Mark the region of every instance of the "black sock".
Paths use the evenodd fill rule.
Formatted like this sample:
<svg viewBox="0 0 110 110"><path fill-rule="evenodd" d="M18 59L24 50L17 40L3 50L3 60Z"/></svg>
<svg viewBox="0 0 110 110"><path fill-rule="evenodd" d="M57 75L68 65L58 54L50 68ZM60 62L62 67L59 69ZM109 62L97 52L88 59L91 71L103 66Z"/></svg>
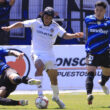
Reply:
<svg viewBox="0 0 110 110"><path fill-rule="evenodd" d="M23 76L22 79L22 83L28 84L28 81L32 78L26 77L28 76Z"/></svg>
<svg viewBox="0 0 110 110"><path fill-rule="evenodd" d="M101 84L103 87L108 80L109 80L109 76L104 76L102 73L101 79L102 77L100 85Z"/></svg>
<svg viewBox="0 0 110 110"><path fill-rule="evenodd" d="M14 100L5 98L0 97L0 105L19 105L19 101Z"/></svg>
<svg viewBox="0 0 110 110"><path fill-rule="evenodd" d="M86 88L87 94L91 94L92 93L93 85L94 73L95 72L89 72L86 79Z"/></svg>
<svg viewBox="0 0 110 110"><path fill-rule="evenodd" d="M17 85L21 83L22 81L21 77L19 76L15 77L13 80Z"/></svg>

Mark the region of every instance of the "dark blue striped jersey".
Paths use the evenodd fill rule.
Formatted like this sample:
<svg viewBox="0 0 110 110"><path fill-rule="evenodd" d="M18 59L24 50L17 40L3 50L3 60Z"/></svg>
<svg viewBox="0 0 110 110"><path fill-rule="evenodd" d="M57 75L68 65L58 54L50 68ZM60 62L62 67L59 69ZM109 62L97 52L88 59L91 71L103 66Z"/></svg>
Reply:
<svg viewBox="0 0 110 110"><path fill-rule="evenodd" d="M9 18L10 11L11 7L9 4L9 2L5 2L4 4L0 4L0 21L3 20L8 20ZM8 21L4 21L0 22L0 28L3 26L8 26L8 24L9 26Z"/></svg>
<svg viewBox="0 0 110 110"><path fill-rule="evenodd" d="M88 52L92 54L102 54L106 52L108 50L109 46L109 38L110 22L110 18L104 17L104 18L103 20L99 20L93 15L89 15L91 16L87 16L85 19L86 26L88 30L88 36L86 44L86 52Z"/></svg>
<svg viewBox="0 0 110 110"><path fill-rule="evenodd" d="M2 74L3 70L9 67L6 63L5 55L6 56L8 56L8 52L10 51L2 48L0 48L0 76Z"/></svg>

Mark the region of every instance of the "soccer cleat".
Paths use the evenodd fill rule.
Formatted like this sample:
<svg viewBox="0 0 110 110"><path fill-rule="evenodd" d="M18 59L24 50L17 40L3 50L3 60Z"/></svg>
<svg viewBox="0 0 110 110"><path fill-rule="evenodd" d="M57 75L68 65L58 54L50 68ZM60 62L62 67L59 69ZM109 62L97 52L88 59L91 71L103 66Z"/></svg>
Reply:
<svg viewBox="0 0 110 110"><path fill-rule="evenodd" d="M59 99L54 97L51 99L56 102L62 110L63 109L65 108L65 104Z"/></svg>
<svg viewBox="0 0 110 110"><path fill-rule="evenodd" d="M41 81L39 80L34 79L30 79L29 81L28 79L28 84L31 85L40 85L41 83Z"/></svg>
<svg viewBox="0 0 110 110"><path fill-rule="evenodd" d="M89 94L87 98L88 104L89 105L93 104L92 103L93 98L94 98L92 94Z"/></svg>
<svg viewBox="0 0 110 110"><path fill-rule="evenodd" d="M109 90L108 87L104 85L103 87L101 84L101 80L98 81L98 82L102 89L105 94L108 95L109 94Z"/></svg>
<svg viewBox="0 0 110 110"><path fill-rule="evenodd" d="M19 105L23 106L28 105L28 100L20 100L19 103Z"/></svg>

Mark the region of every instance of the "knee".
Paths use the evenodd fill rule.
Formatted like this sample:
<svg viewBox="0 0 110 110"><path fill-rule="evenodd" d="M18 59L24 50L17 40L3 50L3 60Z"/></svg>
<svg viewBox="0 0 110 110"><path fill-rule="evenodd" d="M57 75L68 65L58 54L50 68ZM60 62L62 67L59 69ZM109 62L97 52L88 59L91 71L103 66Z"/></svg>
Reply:
<svg viewBox="0 0 110 110"><path fill-rule="evenodd" d="M44 65L41 61L37 61L36 63L35 61L35 66L36 70L35 75L36 76L42 75L42 73L44 69Z"/></svg>
<svg viewBox="0 0 110 110"><path fill-rule="evenodd" d="M87 79L86 78L86 83L88 83L94 79L95 73L91 71L92 72L88 72Z"/></svg>
<svg viewBox="0 0 110 110"><path fill-rule="evenodd" d="M88 76L95 76L95 73L91 71L89 73L88 71Z"/></svg>

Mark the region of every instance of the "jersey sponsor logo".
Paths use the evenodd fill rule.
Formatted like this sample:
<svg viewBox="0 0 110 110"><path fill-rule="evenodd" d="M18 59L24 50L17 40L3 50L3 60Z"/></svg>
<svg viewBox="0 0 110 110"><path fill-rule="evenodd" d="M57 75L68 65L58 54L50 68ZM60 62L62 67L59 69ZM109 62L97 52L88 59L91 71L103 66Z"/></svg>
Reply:
<svg viewBox="0 0 110 110"><path fill-rule="evenodd" d="M108 34L108 30L98 29L90 29L90 33L91 32L101 33Z"/></svg>
<svg viewBox="0 0 110 110"><path fill-rule="evenodd" d="M96 22L90 22L87 24L96 24Z"/></svg>
<svg viewBox="0 0 110 110"><path fill-rule="evenodd" d="M52 37L52 34L46 32L40 31L42 30L37 30L37 33L42 34L46 36L48 36Z"/></svg>

